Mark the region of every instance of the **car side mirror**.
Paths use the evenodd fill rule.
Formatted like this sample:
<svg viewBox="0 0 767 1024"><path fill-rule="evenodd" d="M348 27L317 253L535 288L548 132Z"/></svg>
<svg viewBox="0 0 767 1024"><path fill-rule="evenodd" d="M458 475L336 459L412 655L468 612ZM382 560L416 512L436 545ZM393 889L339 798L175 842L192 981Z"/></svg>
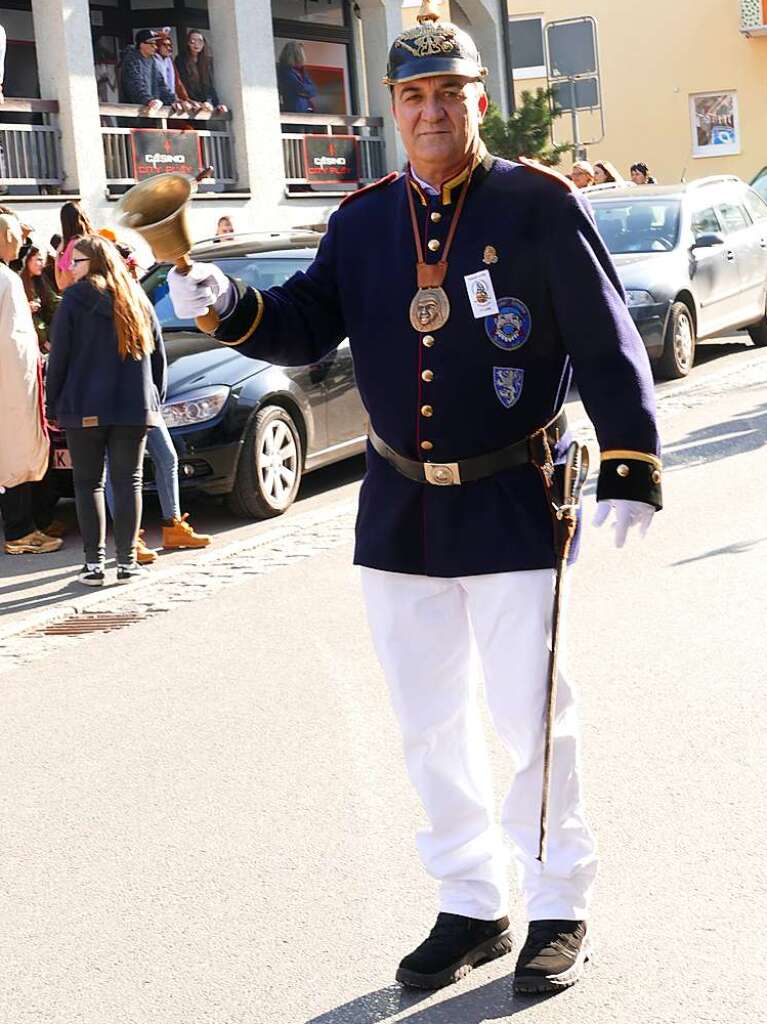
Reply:
<svg viewBox="0 0 767 1024"><path fill-rule="evenodd" d="M724 244L724 238L719 232L708 232L700 235L695 238L691 250L699 248L708 248Z"/></svg>

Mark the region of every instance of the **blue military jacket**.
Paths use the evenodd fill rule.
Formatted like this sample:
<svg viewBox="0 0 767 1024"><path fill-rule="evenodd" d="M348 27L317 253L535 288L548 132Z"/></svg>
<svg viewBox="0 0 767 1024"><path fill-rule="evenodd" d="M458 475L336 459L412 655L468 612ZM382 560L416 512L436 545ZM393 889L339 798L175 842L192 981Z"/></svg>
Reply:
<svg viewBox="0 0 767 1024"><path fill-rule="evenodd" d="M261 292L238 285L237 305L221 322L215 337L253 357L284 365L313 364L349 336L358 386L374 430L389 446L410 459L444 463L493 452L520 440L552 420L564 402L573 374L603 452L597 496L639 499L660 507L660 467L653 384L647 354L626 307L618 276L597 232L587 203L553 172L482 155L474 167L448 261L445 285L452 311L444 327L425 334L411 326L409 310L416 288L416 252L406 190L412 189L426 262L438 262L468 171L442 186L440 195L427 196L410 174L394 175L346 200L332 217L313 264L280 287ZM369 446L357 517L355 563L396 572L446 577L553 567L556 561L548 501L538 470L528 463L461 486L438 487L409 480ZM487 269L500 310L497 315L475 318L464 278ZM560 462L570 438L563 437L554 455Z"/></svg>

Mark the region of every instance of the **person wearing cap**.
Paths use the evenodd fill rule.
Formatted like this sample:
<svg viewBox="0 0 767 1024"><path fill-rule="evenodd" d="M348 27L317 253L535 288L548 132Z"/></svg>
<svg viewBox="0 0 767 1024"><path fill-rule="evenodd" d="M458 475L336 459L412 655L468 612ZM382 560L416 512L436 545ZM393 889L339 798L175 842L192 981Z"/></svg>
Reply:
<svg viewBox="0 0 767 1024"><path fill-rule="evenodd" d="M570 177L573 183L578 189L582 189L594 184L595 180L594 169L592 165L586 160L580 160L573 163Z"/></svg>
<svg viewBox="0 0 767 1024"><path fill-rule="evenodd" d="M439 883L439 914L429 937L401 961L395 977L408 986L434 990L459 979L473 967L510 952L506 864L475 700L479 665L494 726L514 758L516 770L500 815L518 867L530 927L516 963L514 986L520 992L555 991L577 982L589 954L589 916L598 858L583 807L575 695L565 667L558 675L547 859L538 861L546 697L556 561L550 495L572 441L562 409L574 373L602 450L597 490L598 522L612 521L618 548L630 532L642 535L661 504L661 468L652 376L645 349L628 312L617 273L600 238L588 204L565 177L529 162L514 163L488 155L478 133L488 102L482 82L486 73L471 37L454 25L442 22L427 2L416 27L398 36L391 48L387 73L393 112L409 161L406 169L346 198L330 220L313 264L280 287L259 290L227 277L209 262L167 277L178 317L194 317L213 306L221 318L214 337L250 357L284 365L310 365L350 338L358 387L370 419L366 474L360 493L355 549L372 634L402 733L408 771L430 821L417 846L426 869Z"/></svg>
<svg viewBox="0 0 767 1024"><path fill-rule="evenodd" d="M150 29L140 29L135 38L135 45L126 49L121 64L121 100L126 103L137 104L150 110L156 110L165 105L170 106L176 114L183 111L183 105L178 99L176 93L169 88L155 59L157 48L161 35Z"/></svg>

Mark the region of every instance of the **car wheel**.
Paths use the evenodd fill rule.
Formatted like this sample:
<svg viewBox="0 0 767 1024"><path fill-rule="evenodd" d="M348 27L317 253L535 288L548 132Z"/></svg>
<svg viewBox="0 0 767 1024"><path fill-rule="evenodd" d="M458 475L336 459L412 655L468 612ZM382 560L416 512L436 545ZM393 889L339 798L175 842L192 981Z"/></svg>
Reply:
<svg viewBox="0 0 767 1024"><path fill-rule="evenodd" d="M658 375L665 379L679 379L688 375L694 363L696 340L693 318L687 305L683 302L674 302L671 307L664 343L663 353L658 364Z"/></svg>
<svg viewBox="0 0 767 1024"><path fill-rule="evenodd" d="M235 515L245 518L270 518L283 514L294 501L301 481L302 451L300 434L290 414L279 406L266 406L258 412L246 431L233 490L227 499L228 506Z"/></svg>
<svg viewBox="0 0 767 1024"><path fill-rule="evenodd" d="M755 346L760 347L767 346L767 316L757 323L752 325L747 328L752 342Z"/></svg>

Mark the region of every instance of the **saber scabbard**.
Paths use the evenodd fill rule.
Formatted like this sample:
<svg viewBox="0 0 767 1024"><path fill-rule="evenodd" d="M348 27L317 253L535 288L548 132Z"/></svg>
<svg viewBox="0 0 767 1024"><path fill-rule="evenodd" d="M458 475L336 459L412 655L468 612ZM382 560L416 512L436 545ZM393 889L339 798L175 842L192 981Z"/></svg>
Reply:
<svg viewBox="0 0 767 1024"><path fill-rule="evenodd" d="M561 616L564 575L572 543L577 527L577 512L584 483L588 474L589 457L587 448L574 441L568 448L564 469L561 506L556 504L551 491L549 492L555 521L555 534L557 538L557 556L552 624L552 634L548 673L543 758L543 775L540 820L538 862L545 864L547 855L548 827L553 751L553 738L556 709Z"/></svg>

